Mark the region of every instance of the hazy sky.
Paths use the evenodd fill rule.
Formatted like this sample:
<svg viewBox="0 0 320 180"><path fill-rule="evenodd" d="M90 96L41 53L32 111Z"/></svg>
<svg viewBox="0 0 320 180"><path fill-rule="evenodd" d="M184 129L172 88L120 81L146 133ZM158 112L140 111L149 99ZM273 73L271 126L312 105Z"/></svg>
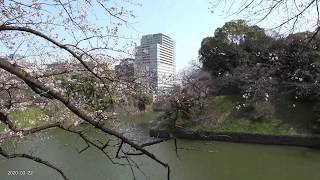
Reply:
<svg viewBox="0 0 320 180"><path fill-rule="evenodd" d="M202 39L209 36L213 36L215 29L224 25L224 23L233 19L243 19L244 17L238 17L235 15L228 19L224 18L228 13L222 16L223 12L228 12L228 6L221 6L215 10L216 12L212 14L210 7L211 7L210 0L133 0L133 2L141 3L141 6L136 6L129 3L124 3L131 0L124 0L122 1L114 0L115 3L122 2L125 9L133 10L133 12L136 18L124 18L129 21L130 25L120 27L121 35L129 38L129 40L125 39L123 40L127 42L119 42L119 44L124 44L133 39L139 46L142 35L159 33L163 33L171 37L175 41L176 47L176 58L177 72L178 72L188 65L193 60L197 60L198 56L198 52ZM97 6L94 10L95 16L90 17L89 20L100 26L108 25L109 22L115 23L105 11L103 8ZM278 12L265 22L260 27L272 26L273 22L271 21L279 21L279 13ZM4 55L12 53L15 49L10 51L1 44L0 45L0 54ZM226 1L234 8L241 7L241 1ZM61 31L56 32L62 37L68 40L72 39L70 35L61 30ZM32 53L28 48L21 48L17 54L25 54L26 49ZM125 54L124 56L120 56L119 59L131 56L130 54ZM247 20L258 18L248 15ZM133 48L131 45L129 51L132 52ZM116 52L111 52L110 53L112 57ZM301 25L300 23L300 27L307 27ZM36 48L34 51L39 52ZM298 0L302 2L304 0Z"/></svg>
<svg viewBox="0 0 320 180"><path fill-rule="evenodd" d="M175 41L176 47L176 58L177 72L188 65L191 60L197 59L198 53L202 39L208 36L212 36L216 28L222 26L226 20L216 14L211 13L209 8L210 6L208 0L186 0L182 1L164 0L146 0L142 2L142 6L137 8L135 12L136 17L133 21L137 22L133 25L137 30L139 38L143 35L147 34L162 33L170 36ZM139 40L137 40L137 44L139 45Z"/></svg>
<svg viewBox="0 0 320 180"><path fill-rule="evenodd" d="M125 9L133 9L133 12L136 18L123 18L125 19L129 19L130 26L125 26L121 27L121 35L126 37L133 38L137 45L139 45L142 35L159 33L163 33L171 37L175 41L176 49L176 60L177 72L178 72L189 64L192 60L196 60L198 56L198 52L202 39L208 36L212 36L216 28L222 26L227 20L215 14L211 13L209 7L210 7L209 0L133 0L133 2L137 2L141 4L141 6L130 5L130 3L123 3ZM102 25L106 23L110 23L110 18L103 9L99 5L94 12L97 16L93 16L88 19L91 21L95 21L94 24ZM0 55L12 54L15 49L9 50L2 44L0 44ZM26 55L26 52L32 53L37 50L30 50L30 48L21 47L17 53L17 54ZM56 32L61 37L68 40L73 40L70 34L66 34L63 29L60 31ZM119 2L121 7L122 5L121 0ZM113 55L116 52L109 52ZM129 56L127 53L125 57ZM127 43L125 42L119 42L122 43ZM123 40L127 41L131 40Z"/></svg>

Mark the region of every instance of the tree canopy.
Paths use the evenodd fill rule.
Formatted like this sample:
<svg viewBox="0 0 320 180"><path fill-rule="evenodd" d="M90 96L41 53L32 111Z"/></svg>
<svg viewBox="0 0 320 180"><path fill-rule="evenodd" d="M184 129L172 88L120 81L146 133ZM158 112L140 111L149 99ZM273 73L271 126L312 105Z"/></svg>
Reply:
<svg viewBox="0 0 320 180"><path fill-rule="evenodd" d="M262 27L248 25L245 21L241 20L227 22L223 27L216 30L213 37L204 38L199 51L200 59L204 69L210 71L215 78L222 84L232 84L238 87L242 93L246 92L252 95L259 95L263 97L267 94L275 94L281 92L295 93L296 95L318 97L319 82L320 74L319 62L320 58L319 49L319 35L309 32L303 32L294 34L284 37L274 37L266 33Z"/></svg>

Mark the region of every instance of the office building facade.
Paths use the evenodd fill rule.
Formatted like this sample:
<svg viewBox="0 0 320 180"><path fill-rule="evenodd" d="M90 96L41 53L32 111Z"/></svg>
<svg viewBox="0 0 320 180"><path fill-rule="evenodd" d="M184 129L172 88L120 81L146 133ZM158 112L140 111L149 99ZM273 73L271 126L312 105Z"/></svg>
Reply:
<svg viewBox="0 0 320 180"><path fill-rule="evenodd" d="M168 36L161 33L154 34L146 35L142 36L141 43L140 41L140 46L136 47L135 61L135 65L137 74L136 75L151 89L155 92L158 92L162 90L165 90L172 87L175 77L175 72L176 68L175 61L175 44L173 40Z"/></svg>

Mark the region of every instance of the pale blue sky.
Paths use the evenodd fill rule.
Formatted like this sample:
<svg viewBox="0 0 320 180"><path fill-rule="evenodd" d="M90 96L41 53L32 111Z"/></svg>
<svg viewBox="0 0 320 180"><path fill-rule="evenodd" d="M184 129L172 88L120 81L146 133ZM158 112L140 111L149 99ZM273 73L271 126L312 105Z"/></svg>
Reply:
<svg viewBox="0 0 320 180"><path fill-rule="evenodd" d="M216 13L211 13L211 8L210 0L132 0L135 2L141 3L141 6L136 6L129 3L132 1L122 0L124 1L113 0L115 4L120 3L119 6L124 6L125 9L133 9L133 12L136 18L127 18L131 25L119 27L120 35L130 38L128 39L121 39L122 42L117 43L118 46L125 44L132 38L139 45L139 41L142 35L158 33L163 33L169 36L175 41L176 47L176 57L177 73L189 64L193 60L197 60L198 56L198 52L202 39L209 36L213 36L215 29L224 25L224 23L233 19L241 19L235 15L228 19L224 18L228 13L228 6L221 6L215 9ZM94 15L89 17L89 21L96 25L109 27L109 22L117 23L116 17L111 20L112 19L98 4L93 9ZM65 43L72 40L71 35L66 33L61 27L61 29L57 28L56 30L60 37L66 39ZM265 22L260 27L272 26L272 21L277 21L279 13L277 13ZM15 48L11 49L5 48L3 44L0 44L0 55L12 54ZM31 52L30 49L22 46L17 54L25 55L25 51L30 51L31 53L38 52L36 46ZM226 1L231 3L234 8L240 7L242 1ZM130 56L130 53L119 57L119 59ZM15 39L17 47L20 44L19 39ZM129 46L128 52L133 52L133 47ZM118 53L110 51L111 56ZM248 17L245 19L254 19L254 17ZM32 37L30 41L35 42ZM221 16L224 11L225 15ZM111 28L116 25L112 24ZM108 2L112 5L112 1ZM82 34L78 32L79 36ZM123 48L124 50L127 46Z"/></svg>
<svg viewBox="0 0 320 180"><path fill-rule="evenodd" d="M162 33L170 36L176 42L176 58L177 72L187 66L191 60L195 60L198 55L198 49L200 48L200 44L203 38L208 36L212 36L216 28L222 26L227 20L215 14L211 13L209 8L210 6L208 0L186 0L182 1L164 0L145 0L141 2L142 6L136 8L134 13L137 17L133 20L136 22L133 25L137 31L131 29L129 33L138 34L139 38L143 35L147 34ZM136 40L137 44L139 44L139 40Z"/></svg>
<svg viewBox="0 0 320 180"><path fill-rule="evenodd" d="M171 37L175 41L176 49L176 73L188 65L192 60L196 60L198 56L198 49L200 48L200 44L203 38L213 35L216 28L222 26L227 20L222 17L220 17L216 14L211 13L209 7L210 7L209 0L134 0L134 2L139 2L141 6L130 5L119 0L120 6L126 6L123 8L133 9L133 13L137 18L127 18L131 26L122 26L120 31L122 36L133 38L137 45L139 46L142 35L158 33L163 33ZM93 16L89 19L95 24L102 25L105 23L110 23L110 17L106 15L105 11L98 5L94 13L102 16ZM66 40L72 40L71 35L58 28L57 33ZM2 43L0 46L0 54L12 54L10 50L4 48ZM26 49L30 52L29 48L25 48L20 48L18 54L26 55L25 54ZM131 41L129 40L121 39L124 41ZM114 51L109 53L113 55ZM115 18L112 22L116 22ZM118 42L121 44L126 42ZM125 56L129 56L127 53Z"/></svg>

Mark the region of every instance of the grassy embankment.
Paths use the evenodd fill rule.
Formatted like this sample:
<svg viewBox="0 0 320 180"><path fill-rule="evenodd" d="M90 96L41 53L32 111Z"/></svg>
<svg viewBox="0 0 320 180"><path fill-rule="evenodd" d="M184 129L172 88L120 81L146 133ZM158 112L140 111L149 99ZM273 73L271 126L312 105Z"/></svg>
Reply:
<svg viewBox="0 0 320 180"><path fill-rule="evenodd" d="M29 106L31 107L27 107L22 110L17 110L13 112L12 111L9 115L10 120L12 120L17 127L20 128L30 128L30 127L42 125L46 123L45 121L41 119L41 117L44 113L41 109L33 107ZM2 131L5 127L4 124L1 123L0 128Z"/></svg>
<svg viewBox="0 0 320 180"><path fill-rule="evenodd" d="M214 97L207 97L206 102L207 106L205 112L196 118L189 120L185 120L179 119L177 122L177 128L181 130L192 131L230 132L251 133L257 134L278 135L318 136L315 130L314 123L317 117L316 117L310 104L305 102L295 102L287 100L282 101L275 104L272 104L268 102L262 102L257 104L253 107L242 107L239 109L235 108L239 105L244 103L242 98L238 96L218 96ZM153 127L155 129L168 129L168 120L163 120L161 124Z"/></svg>
<svg viewBox="0 0 320 180"><path fill-rule="evenodd" d="M271 108L265 104L261 104L257 106L259 111L248 110L241 109L237 111L236 106L243 103L242 97L232 96L218 96L216 97L210 97L206 99L207 104L206 112L197 118L190 120L180 120L177 122L179 129L191 131L203 131L226 132L236 132L251 133L275 135L290 135L313 136L317 135L313 128L313 122L315 121L316 117L309 103L284 101ZM148 124L151 119L158 115L158 112L147 111L143 113L129 114L119 114L119 117L114 121L108 121L107 125L114 128L139 127L148 128ZM44 124L48 122L40 118L47 112L33 106L13 112L9 116L16 123L19 128L27 128ZM168 129L166 121L161 122L152 128L159 129ZM2 131L4 126L0 125ZM295 107L291 106L295 103Z"/></svg>
<svg viewBox="0 0 320 180"><path fill-rule="evenodd" d="M25 108L24 109L15 111L10 113L9 118L16 124L18 128L29 128L46 124L49 122L44 118L46 114L50 113L53 114L57 114L54 109L51 109L43 110L37 107L33 106L29 106ZM106 125L107 125L114 128L119 127L123 128L131 126L131 127L136 126L148 124L149 120L153 118L154 116L158 115L158 112L146 111L148 112L145 112L133 114L127 115L129 114L121 114L119 113L118 117L115 121L109 120L111 121L106 121ZM66 122L68 124L73 124L73 119L77 117L70 115L70 117L65 117L71 120ZM1 123L0 128L1 131L6 127ZM60 117L55 117L58 118Z"/></svg>

